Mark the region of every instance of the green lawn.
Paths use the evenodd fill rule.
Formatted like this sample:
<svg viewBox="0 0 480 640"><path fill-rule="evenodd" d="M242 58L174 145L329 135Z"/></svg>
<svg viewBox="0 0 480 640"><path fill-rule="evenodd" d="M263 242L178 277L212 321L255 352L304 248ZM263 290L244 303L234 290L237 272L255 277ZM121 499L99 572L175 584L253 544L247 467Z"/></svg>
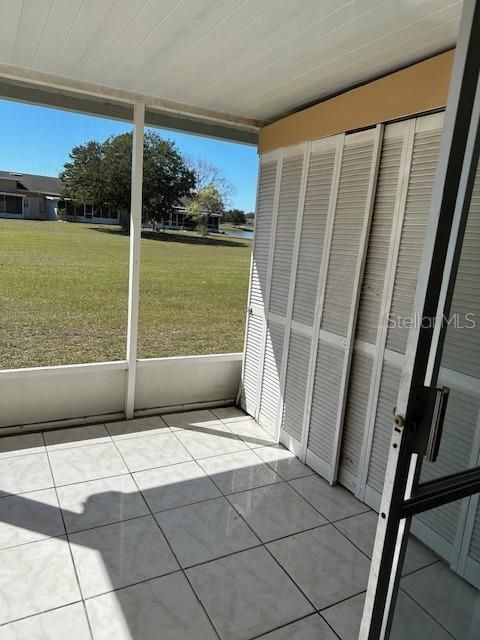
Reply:
<svg viewBox="0 0 480 640"><path fill-rule="evenodd" d="M60 222L40 222L0 220L0 313L1 321L0 344L0 368L25 367L125 359L128 281L128 239L118 228ZM142 251L138 356L150 357L242 351L251 246L249 241L213 236L204 239L195 234L170 232L155 234L148 232L141 242Z"/></svg>

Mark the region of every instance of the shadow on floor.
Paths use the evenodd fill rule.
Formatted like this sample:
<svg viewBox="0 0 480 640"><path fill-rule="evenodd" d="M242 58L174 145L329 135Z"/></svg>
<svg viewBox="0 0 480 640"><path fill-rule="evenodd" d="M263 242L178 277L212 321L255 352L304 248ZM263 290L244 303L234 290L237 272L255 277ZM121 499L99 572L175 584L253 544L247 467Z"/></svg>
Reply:
<svg viewBox="0 0 480 640"><path fill-rule="evenodd" d="M368 575L370 539L374 536L376 516L342 487L331 487L251 421L217 423L193 413L187 424L171 424L167 430L161 423L119 422L49 432L50 443L42 436L46 467L52 471L56 486L39 483L34 493L23 494L0 490L0 520L13 528L0 533L0 546L4 551L1 625L0 634L12 624L11 638L36 637L37 626L47 625L48 640L70 636L74 627L76 639L90 638L82 605L76 604L83 599L95 640L221 640L257 638L273 631L272 638L295 637L331 639L333 628L343 640L353 637L360 621ZM402 594L401 616L418 631L394 637L399 638L449 637L433 616ZM109 448L124 464L124 471L112 470L99 478L79 480L57 479L57 473L106 463ZM426 551L412 559L412 580L421 578L422 572L435 571L429 578L433 586L441 566L436 557L425 557ZM31 438L25 441L25 451L13 459L26 461L11 468L36 470ZM462 604L477 596L472 587L455 577ZM153 467L138 462L139 453L163 464ZM206 444L209 455L196 458L195 449ZM80 617L78 629L70 617L75 606ZM30 610L26 611L21 599L29 601ZM40 622L36 614L49 613ZM19 436L15 449L22 450ZM460 638L474 638L468 632Z"/></svg>
<svg viewBox="0 0 480 640"><path fill-rule="evenodd" d="M247 242L234 239L231 240L209 236L204 237L200 236L191 235L187 232L161 231L142 230L142 238L162 242L169 242L194 245L221 246L233 248L244 248L250 246L250 242ZM96 232L119 236L129 236L128 232L120 227L116 228L104 228L97 226L93 226L89 228Z"/></svg>

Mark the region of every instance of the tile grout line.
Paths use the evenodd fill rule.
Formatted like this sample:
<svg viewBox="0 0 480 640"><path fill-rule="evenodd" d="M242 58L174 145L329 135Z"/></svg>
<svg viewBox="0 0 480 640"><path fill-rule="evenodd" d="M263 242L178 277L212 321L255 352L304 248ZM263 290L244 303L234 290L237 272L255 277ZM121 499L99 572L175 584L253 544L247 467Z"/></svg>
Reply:
<svg viewBox="0 0 480 640"><path fill-rule="evenodd" d="M66 604L64 604L37 612L16 618L6 622L0 623L0 629L16 623L43 615L43 614L64 609L76 604L83 604L83 600L81 597L80 599Z"/></svg>
<svg viewBox="0 0 480 640"><path fill-rule="evenodd" d="M353 546L368 560L370 566L371 562L371 557L354 542L339 529L336 527L334 522L331 522L331 524L339 534Z"/></svg>
<svg viewBox="0 0 480 640"><path fill-rule="evenodd" d="M55 493L65 531L67 545L69 552L75 577L80 596L89 631L91 639L94 640L94 636L93 631L88 614L76 566L68 535L59 497L55 480L55 478L51 464L49 453L47 448L46 454L48 463L54 486ZM42 437L46 447L44 432L42 430Z"/></svg>
<svg viewBox="0 0 480 640"><path fill-rule="evenodd" d="M180 464L188 463L188 461L170 464L132 472L129 468L118 447L116 442L107 430L108 436L99 436L102 438L108 437L115 447L123 461L128 471L127 473L88 480L61 486L71 486L97 480L107 479L113 477L123 477L127 475L131 477L141 496L146 506L149 513L140 516L136 516L122 520L95 526L73 532L67 532L62 510L60 508L63 525L66 533L55 536L50 536L11 547L5 547L6 550L18 546L22 546L43 540L65 536L68 543L78 587L82 596L81 601L86 612L85 602L79 581L70 545L69 535L101 527L119 523L126 521L133 520L151 515L159 528L167 543L180 568L205 613L216 633L219 635L200 599L193 588L185 572L188 569L196 567L253 549L263 547L289 578L306 599L314 608L316 612L324 611L350 599L355 597L364 592L360 592L322 609L317 609L314 605L295 581L276 559L266 546L267 544L319 528L328 524L332 524L335 530L339 533L370 561L372 559L338 528L335 523L359 516L364 513L371 511L371 509L331 521L313 504L294 487L289 482L311 475L301 476L288 480L279 474L269 463L265 461L256 453L254 448L243 449L236 452L229 452L198 459L194 458L186 448L178 437L175 438L187 452L195 463L199 465L202 470L218 489L221 495L213 498L208 498L184 505L172 507L158 511L152 511L135 479L134 474L155 469L159 469ZM326 523L283 536L270 540L266 542L260 541L259 545L252 546L238 551L221 556L183 568L180 563L160 525L156 519L155 514L160 514L169 511L182 508L217 499L221 497L226 500L253 534L258 537L254 530L238 511L228 498L228 496L232 496L268 486L273 486L277 484L287 484L307 503L326 520ZM267 466L280 478L280 482L274 482L258 487L244 489L236 492L225 494L218 486L210 475L204 470L199 461L206 459L239 453L247 450L252 451L261 463ZM59 506L60 504L57 488L50 461L49 451L45 442L43 452L47 454L46 455L54 484L53 488L55 492ZM151 580L178 572L179 571L173 571L166 574L147 579L106 592L104 593L112 593L118 590L130 587ZM37 613L4 623L0 626L4 626L23 619L36 616L51 610L63 608L74 603L74 602ZM417 600L402 588L402 591L424 611L451 636L449 632L429 614ZM260 638L264 635L293 623L297 621L308 617L315 614L310 613L305 616L282 625L255 637ZM438 559L426 565L414 570L403 576L404 578L441 561ZM61 447L52 451L63 450L86 446L94 445L95 443L88 443L85 445L79 445L72 447ZM37 489L21 493L32 493L50 489L53 487L46 487L41 489ZM9 458L17 458L36 454L34 453L23 454L20 456L9 456ZM88 623L91 636L93 637L93 633L89 621L88 614L86 613ZM232 432L235 438L243 442L248 446L242 439ZM125 438L125 440L140 438L144 436L132 436L132 438ZM322 616L322 618L337 636L336 632ZM19 494L10 494L2 497L12 497ZM105 594L97 594L88 598L89 599ZM175 435L175 431L171 431L169 426L166 428ZM312 471L313 476L318 477L318 474ZM43 440L45 441L44 432L41 432ZM230 428L219 418L226 428ZM169 435L160 433L154 435ZM98 444L105 444L108 442L96 443ZM264 447L270 445L260 445Z"/></svg>
<svg viewBox="0 0 480 640"><path fill-rule="evenodd" d="M325 516L294 487L290 483L290 481L284 479L266 462L257 454L255 454L258 459L264 464L265 464L273 470L275 474L281 478L281 482L275 482L263 486L272 486L276 484L287 484L308 504L321 516L328 522L322 525L317 525L306 530L297 532L274 540L271 540L266 543L260 540L261 544L255 547L250 547L251 550L263 547L269 555L280 568L296 587L310 605L313 607L314 611L298 619L303 619L303 617L307 617L316 613L320 614L320 611L299 586L293 578L288 572L280 563L271 552L266 545L276 541L285 539L306 531L311 531L315 529L318 529L329 524L333 525L335 529L347 542L351 542L342 532L337 529L333 523ZM258 536L243 516L228 499L228 496L236 495L236 494L254 490L261 487L255 487L252 489L246 489L234 493L224 494L220 488L210 475L205 470L198 461L198 460L192 457L194 460L207 474L217 487L224 497L243 521L253 534L255 536L259 539ZM241 549L241 551L237 551L233 553L222 556L223 559L233 555L237 555L250 549ZM214 562L222 558L214 558L214 559L195 565L196 566L201 566L210 562ZM360 591L360 592L346 598L344 600L348 600L364 592L365 590ZM330 627L336 636L339 637L335 631L325 619L326 624ZM300 478L305 477L312 475L319 477L312 469L312 474L305 476L300 476ZM298 618L285 624L284 626L297 622ZM325 608L333 607L343 601L339 601ZM270 633L277 629L271 629L264 633ZM366 511L360 513L365 513L372 510L369 507ZM210 456L213 457L218 457L218 455L229 455L227 454L217 454L217 456ZM254 448L249 450L255 453ZM255 636L256 639L262 636ZM299 478L294 478L293 480L298 480ZM355 516L346 516L350 518ZM357 516L361 514L353 514ZM323 615L321 620L324 620ZM353 545L356 549L356 545ZM299 459L295 456L297 460ZM226 425L228 429L228 425Z"/></svg>
<svg viewBox="0 0 480 640"><path fill-rule="evenodd" d="M250 488L226 494L223 491L214 479L203 467L201 463L202 460L210 460L214 458L231 455L239 454L249 452L253 453L254 455L260 462L259 466L262 464L266 466L270 469L280 478L280 482L285 482L281 476L269 465L265 462L256 454L254 449L247 448L236 451L218 454L213 454L215 455L200 458L196 458L187 450L192 459L202 470L206 475L214 484L216 488L220 491L221 495L225 497L229 495L233 495L235 493L240 493L251 490ZM268 486L279 483L276 481L263 486ZM242 440L236 436L235 437L244 444ZM176 439L186 448L181 442L179 438ZM176 436L176 430L172 433Z"/></svg>
<svg viewBox="0 0 480 640"><path fill-rule="evenodd" d="M314 612L319 613L323 610L335 606L340 603L349 599L357 596L360 594L365 592L365 590L361 591L322 609L317 608L316 606L300 587L294 579L271 552L266 545L277 540L272 540L265 544L262 540L262 545L266 551L275 562L282 570L297 588L299 591L305 598L310 605L314 608ZM305 531L310 531L315 529L319 529L329 524L333 526L338 533L348 542L357 548L344 534L335 527L334 523L325 516L312 504L293 487L287 482L288 485L318 513L328 521L323 525L318 525L309 529ZM250 529L254 535L257 535L249 524L237 510L233 504L232 506L233 508L244 521L245 523ZM304 532L303 530L299 532L278 539L280 540L297 535ZM322 618L332 630L338 638L339 636L326 620L322 617ZM286 624L290 624L297 621L294 620ZM318 475L314 471L314 475L318 477ZM362 552L365 557L367 555ZM368 509L369 512L372 509ZM269 631L265 633L271 633ZM354 514L357 515L362 515L360 514ZM350 517L355 517L353 516L347 516ZM361 551L360 549L357 550Z"/></svg>
<svg viewBox="0 0 480 640"><path fill-rule="evenodd" d="M218 639L218 640L222 640L222 639L216 627L210 617L204 605L189 580L188 577L172 547L167 537L156 519L149 506L138 485L132 472L130 472L133 481L143 499L151 517L152 517L170 550L178 566L196 599L200 605L205 615ZM115 446L125 465L128 466L115 442L114 441ZM177 571L173 573L179 572Z"/></svg>
<svg viewBox="0 0 480 640"><path fill-rule="evenodd" d="M310 598L306 594L299 586L292 576L289 573L280 563L277 559L269 549L263 541L261 541L261 545L269 556L271 557L276 564L289 579L306 600L313 608L313 613L317 612L317 608ZM254 535L256 535L252 528L242 515L237 510L234 505L232 505L234 509L245 523L250 529ZM296 622L296 618L288 623Z"/></svg>
<svg viewBox="0 0 480 640"><path fill-rule="evenodd" d="M180 444L197 464L199 464L198 460L205 460L220 456L221 455L229 455L237 453L241 453L247 451L251 451L243 441L234 434L231 434L235 437L231 440L236 440L240 444L244 445L245 448L241 448L236 451L225 452L220 454L214 454L211 456L206 456L199 458L196 457L190 452L177 435L178 431L195 431L195 429L181 428L175 428L175 431L172 431L172 433ZM202 432L196 431L197 434Z"/></svg>
<svg viewBox="0 0 480 640"><path fill-rule="evenodd" d="M413 569L407 573L403 573L401 577L401 579L411 576L421 571L434 565L440 563L444 564L443 563L442 559L438 558L435 559L435 560L426 564L416 568L417 569Z"/></svg>
<svg viewBox="0 0 480 640"><path fill-rule="evenodd" d="M261 640L266 637L270 634L279 631L288 627L289 625L298 623L311 617L316 617L320 615L317 611L307 614L297 619L292 622L288 622L284 624L278 626L273 629L261 634L248 639L249 640ZM321 618L332 630L335 636L341 640L340 636L331 628L327 621Z"/></svg>
<svg viewBox="0 0 480 640"><path fill-rule="evenodd" d="M454 640L456 640L454 635L447 630L444 625L439 622L439 620L435 619L431 613L414 597L409 593L400 585L399 590L400 591L409 598L415 603L416 603L423 612L427 614L429 618L430 618ZM396 607L398 602L398 598L394 606Z"/></svg>
<svg viewBox="0 0 480 640"><path fill-rule="evenodd" d="M343 521L347 519L356 517L363 514L372 511L370 508L357 514L355 514L334 520L331 520L320 511L317 507L298 491L295 487L288 483L291 488L309 504L323 517L327 520L327 523L334 527L334 528L344 539L355 547L362 555L368 559L369 563L371 563L371 558L358 546L336 526L336 523ZM320 477L315 472L315 476Z"/></svg>
<svg viewBox="0 0 480 640"><path fill-rule="evenodd" d="M366 588L364 589L344 598L341 599L335 603L321 608L317 610L320 615L324 612L352 599L358 597L358 596L366 593Z"/></svg>

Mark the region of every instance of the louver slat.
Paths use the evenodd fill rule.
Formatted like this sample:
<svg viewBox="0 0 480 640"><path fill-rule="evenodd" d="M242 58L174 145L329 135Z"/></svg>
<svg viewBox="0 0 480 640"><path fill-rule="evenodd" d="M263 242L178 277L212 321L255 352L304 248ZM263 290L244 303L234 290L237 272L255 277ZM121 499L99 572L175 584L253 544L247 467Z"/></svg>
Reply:
<svg viewBox="0 0 480 640"><path fill-rule="evenodd" d="M409 316L412 310L426 227L440 145L441 132L437 130L416 132L415 137L406 204L393 292L392 303L390 313L390 318L404 318ZM397 324L388 329L386 348L401 353L405 353L408 331L408 327Z"/></svg>
<svg viewBox="0 0 480 640"><path fill-rule="evenodd" d="M477 509L477 513L475 519L473 527L472 536L470 540L470 547L468 551L468 555L476 562L480 563L480 503L478 503Z"/></svg>
<svg viewBox="0 0 480 640"><path fill-rule="evenodd" d="M344 423L340 465L340 481L351 490L355 490L359 472L360 457L364 433L373 365L372 357L355 349L353 356L350 374L350 379Z"/></svg>
<svg viewBox="0 0 480 640"><path fill-rule="evenodd" d="M480 563L480 500L477 504L476 514L471 537L468 553L469 557L473 559L476 563Z"/></svg>
<svg viewBox="0 0 480 640"><path fill-rule="evenodd" d="M261 166L259 180L258 200L256 210L255 235L251 282L250 297L250 304L261 306L265 306L265 300L268 266L268 257L270 249L270 235L272 223L276 178L277 162L271 162Z"/></svg>
<svg viewBox="0 0 480 640"><path fill-rule="evenodd" d="M457 329L453 323L447 329L442 359L442 366L476 378L480 378L480 239L480 172L477 171L469 212L452 302L450 317L459 323Z"/></svg>
<svg viewBox="0 0 480 640"><path fill-rule="evenodd" d="M279 387L284 335L284 326L269 319L267 329L261 394L259 418L260 425L273 435L275 431L279 407L280 393Z"/></svg>
<svg viewBox="0 0 480 640"><path fill-rule="evenodd" d="M289 293L290 279L293 248L303 165L303 155L297 155L283 160L275 238L269 311L285 318L287 311L287 304Z"/></svg>
<svg viewBox="0 0 480 640"><path fill-rule="evenodd" d="M380 321L381 303L385 282L389 247L394 213L398 190L398 183L403 142L403 138L394 138L385 141L383 146L373 214L358 313L356 338L375 345L378 328Z"/></svg>
<svg viewBox="0 0 480 640"><path fill-rule="evenodd" d="M346 146L344 150L336 206L333 233L331 245L323 311L321 329L346 337L348 328L348 322L354 294L353 287L357 261L360 248L360 238L364 221L373 151L373 140L371 139L358 145ZM348 178L355 175L355 183L351 184Z"/></svg>
<svg viewBox="0 0 480 640"><path fill-rule="evenodd" d="M323 251L326 224L332 187L332 182L335 159L335 149L329 149L322 152L312 152L310 159L301 232L293 307L293 320L311 327L313 326L318 282Z"/></svg>
<svg viewBox="0 0 480 640"><path fill-rule="evenodd" d="M257 408L257 394L259 370L260 356L262 349L263 327L263 315L249 314L247 325L247 336L244 360L244 366L242 390L241 405L248 414L254 416Z"/></svg>
<svg viewBox="0 0 480 640"><path fill-rule="evenodd" d="M340 388L340 383L344 360L344 350L321 340L318 348L310 420L310 426L308 442L308 449L321 459L330 464L333 456L333 448L336 422L338 411Z"/></svg>
<svg viewBox="0 0 480 640"><path fill-rule="evenodd" d="M368 474L367 484L380 492L382 491L387 460L391 437L393 418L393 413L396 403L401 371L389 364L384 363L382 373L375 421L373 439Z"/></svg>
<svg viewBox="0 0 480 640"><path fill-rule="evenodd" d="M302 428L305 408L305 399L311 344L311 339L305 336L299 335L292 332L289 347L284 394L284 400L282 422L282 428L299 442L301 441Z"/></svg>

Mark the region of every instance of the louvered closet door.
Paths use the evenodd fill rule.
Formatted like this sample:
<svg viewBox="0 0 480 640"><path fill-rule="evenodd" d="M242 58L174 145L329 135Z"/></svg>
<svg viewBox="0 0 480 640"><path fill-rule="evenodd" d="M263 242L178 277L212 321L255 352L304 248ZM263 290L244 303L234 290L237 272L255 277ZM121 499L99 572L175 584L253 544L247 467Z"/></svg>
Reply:
<svg viewBox="0 0 480 640"><path fill-rule="evenodd" d="M338 165L341 159L343 136L337 136L313 142L309 159L302 218L299 233L295 280L284 386L280 440L292 450L300 454L302 447L302 434L305 416L305 408L315 315L315 309L325 252L327 220L332 213L336 180L338 183Z"/></svg>
<svg viewBox="0 0 480 640"><path fill-rule="evenodd" d="M423 245L439 151L443 113L416 119L415 123L402 223L398 238L398 254L385 280L393 282L391 301L386 307L387 324L385 349L377 363L378 383L372 402L372 409L367 428L370 435L362 471L364 479L363 498L369 505L378 510L381 496L391 435L393 413L396 401L408 334L408 318L411 314Z"/></svg>
<svg viewBox="0 0 480 640"><path fill-rule="evenodd" d="M381 142L380 138L381 130L377 129L345 136L328 256L325 286L320 292L317 307L319 330L315 336L315 347L312 352L313 362L311 379L312 383L309 393L308 435L306 457L307 462L329 481L335 480L344 407L345 392L351 355L352 342L360 280L365 255L369 224L371 216Z"/></svg>
<svg viewBox="0 0 480 640"><path fill-rule="evenodd" d="M450 317L457 322L457 329L453 323L447 328L438 383L450 386L450 394L437 463L424 465L421 476L422 481L460 471L480 464L480 244L480 172L477 170L453 295ZM428 532L437 544L447 539L451 548L451 558L457 571L480 589L480 505L478 494L467 501L452 503L418 516L419 525L428 527ZM455 558L457 550L460 557Z"/></svg>
<svg viewBox="0 0 480 640"><path fill-rule="evenodd" d="M265 314L267 318L260 401L257 421L274 436L279 422L280 398L280 384L282 372L286 319L289 296L296 223L299 212L299 204L306 145L284 149L281 171L274 240L270 250L273 254L271 268L271 281Z"/></svg>
<svg viewBox="0 0 480 640"><path fill-rule="evenodd" d="M257 413L259 398L260 364L264 348L264 333L265 329L264 312L267 289L272 228L274 224L274 211L278 161L275 156L265 155L261 160L258 189L255 223L255 229L252 259L250 289L247 317L243 375L241 393L241 405L246 412L253 416Z"/></svg>
<svg viewBox="0 0 480 640"><path fill-rule="evenodd" d="M365 266L360 296L354 347L349 380L343 429L339 475L339 481L354 493L358 487L369 408L369 400L374 381L376 358L382 339L383 318L388 292L386 277L395 247L395 234L401 206L403 185L406 178L406 168L411 122L402 122L386 126L383 140L379 171Z"/></svg>

